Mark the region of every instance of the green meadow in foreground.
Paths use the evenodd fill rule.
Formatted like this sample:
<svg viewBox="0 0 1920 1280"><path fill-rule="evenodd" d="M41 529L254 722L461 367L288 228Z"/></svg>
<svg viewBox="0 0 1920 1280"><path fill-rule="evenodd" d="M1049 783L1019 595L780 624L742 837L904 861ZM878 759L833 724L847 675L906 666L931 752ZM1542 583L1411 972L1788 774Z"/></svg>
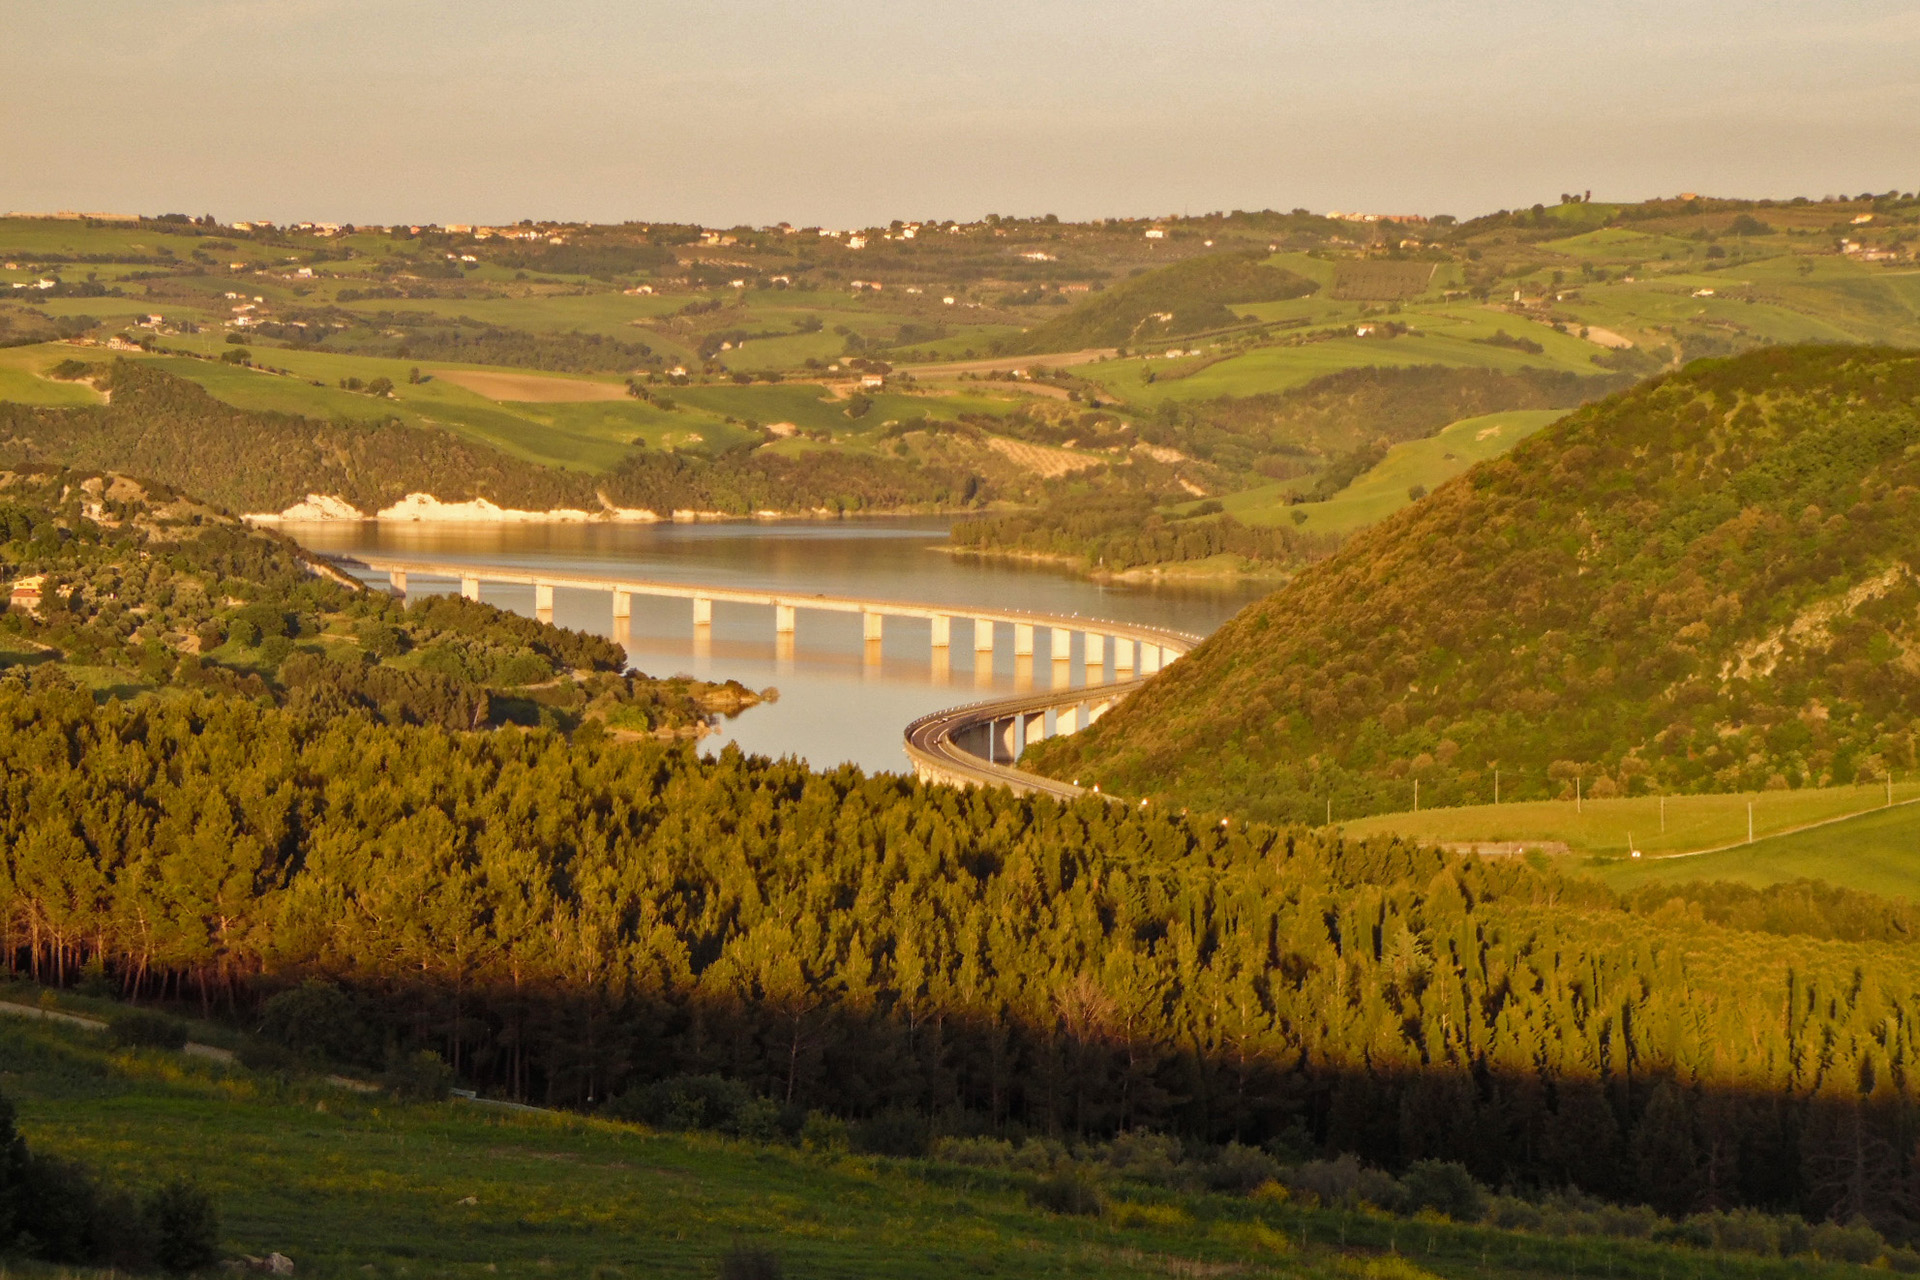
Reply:
<svg viewBox="0 0 1920 1280"><path fill-rule="evenodd" d="M1098 1214L1053 1214L1028 1200L1038 1175L742 1142L707 1134L669 1134L577 1116L469 1102L413 1103L157 1049L115 1049L101 1032L11 1017L0 1019L0 1085L18 1108L21 1132L36 1150L84 1162L109 1180L133 1186L189 1177L217 1197L226 1255L285 1253L303 1277L713 1277L731 1252L764 1251L791 1277L1111 1276L1116 1277L1239 1275L1401 1280L1477 1276L1689 1277L1857 1274L1859 1267L1811 1259L1734 1258L1637 1240L1565 1239L1425 1218L1305 1208L1274 1195L1183 1194L1145 1187L1110 1186Z"/></svg>

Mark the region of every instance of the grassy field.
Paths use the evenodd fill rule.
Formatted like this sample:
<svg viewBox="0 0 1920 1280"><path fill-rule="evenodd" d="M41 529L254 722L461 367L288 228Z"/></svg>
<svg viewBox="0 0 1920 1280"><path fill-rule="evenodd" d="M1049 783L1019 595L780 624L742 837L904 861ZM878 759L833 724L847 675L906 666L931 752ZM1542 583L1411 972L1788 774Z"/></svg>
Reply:
<svg viewBox="0 0 1920 1280"><path fill-rule="evenodd" d="M53 380L44 376L46 370L74 353L51 344L0 349L0 399L18 403L59 406L99 404L104 398L87 384Z"/></svg>
<svg viewBox="0 0 1920 1280"><path fill-rule="evenodd" d="M957 1275L1128 1277L1239 1275L1383 1280L1584 1274L1626 1277L1835 1276L1860 1273L1835 1264L1738 1259L1633 1241L1565 1240L1449 1223L1300 1208L1265 1199L1116 1188L1101 1217L1058 1217L1028 1205L1030 1175L750 1144L707 1135L670 1135L573 1116L458 1102L412 1105L307 1080L260 1075L204 1058L155 1050L113 1050L97 1030L0 1016L0 1085L17 1106L21 1131L36 1149L83 1161L112 1180L139 1188L177 1175L195 1179L218 1198L226 1253L288 1254L303 1277L510 1277L615 1280L644 1276L714 1277L723 1253L740 1245L772 1250L792 1277L949 1277ZM197 1041L233 1045L234 1036L199 1030Z"/></svg>
<svg viewBox="0 0 1920 1280"><path fill-rule="evenodd" d="M1587 862L1582 870L1621 889L1644 883L1672 883L1699 880L1732 881L1760 887L1807 877L1891 897L1920 901L1920 805L1906 804L1873 811L1809 830L1757 840L1754 844L1696 856L1632 860L1615 858Z"/></svg>
<svg viewBox="0 0 1920 1280"><path fill-rule="evenodd" d="M1476 317L1452 310L1432 313L1403 313L1401 318L1422 328L1420 332L1395 338L1344 336L1297 346L1266 346L1210 363L1187 375L1178 360L1117 359L1085 367L1084 375L1131 403L1151 405L1168 400L1206 399L1284 391L1339 370L1356 367L1402 367L1420 365L1491 368L1504 371L1543 368L1593 374L1592 357L1600 347L1547 329L1552 345L1533 331L1544 328L1501 313L1485 312ZM1521 330L1547 348L1541 355L1474 341L1504 327L1510 335ZM1156 374L1153 382L1142 380L1148 370Z"/></svg>
<svg viewBox="0 0 1920 1280"><path fill-rule="evenodd" d="M1346 534L1375 523L1412 502L1409 492L1415 484L1430 491L1481 460L1502 454L1523 439L1564 416L1564 410L1518 410L1475 417L1454 423L1431 437L1395 445L1381 462L1327 502L1289 505L1287 496L1309 481L1289 481L1244 491L1219 499L1228 512L1249 525L1277 525L1291 523L1295 513L1305 514L1303 530Z"/></svg>
<svg viewBox="0 0 1920 1280"><path fill-rule="evenodd" d="M1569 864L1621 886L1646 880L1730 879L1761 885L1809 876L1873 892L1920 898L1920 805L1905 802L1920 800L1920 779L1885 784L1721 795L1696 795L1583 801L1537 801L1378 815L1341 824L1355 836L1392 833L1433 842L1564 842L1575 856ZM1636 860L1625 856L1632 847L1646 855ZM1747 845L1749 805L1754 842Z"/></svg>
<svg viewBox="0 0 1920 1280"><path fill-rule="evenodd" d="M1528 801L1377 815L1342 823L1352 835L1392 832L1431 841L1562 841L1577 853L1624 855L1631 845L1649 856L1699 851L1746 841L1748 805L1752 806L1754 836L1761 839L1814 823L1874 809L1884 804L1890 793L1882 783L1861 786L1682 796L1573 801ZM1920 778L1895 781L1890 794L1894 802L1920 798Z"/></svg>

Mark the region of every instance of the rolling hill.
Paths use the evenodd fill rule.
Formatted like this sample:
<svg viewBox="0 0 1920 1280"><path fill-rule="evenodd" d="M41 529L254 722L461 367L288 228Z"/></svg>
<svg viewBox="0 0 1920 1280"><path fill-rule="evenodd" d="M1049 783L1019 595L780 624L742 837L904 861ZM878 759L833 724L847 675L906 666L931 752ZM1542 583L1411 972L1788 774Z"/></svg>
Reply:
<svg viewBox="0 0 1920 1280"><path fill-rule="evenodd" d="M1089 732L1045 744L1031 762L1046 774L1097 781L1107 790L1261 816L1322 821L1329 803L1347 815L1490 800L1497 769L1505 799L1781 788L1874 780L1913 763L1915 697L1920 694L1920 583L1912 564L1920 520L1920 356L1883 348L1799 347L1700 362L1579 411L1385 521L1247 611Z"/></svg>
<svg viewBox="0 0 1920 1280"><path fill-rule="evenodd" d="M1193 258L1134 277L1091 296L1065 313L1006 343L1009 353L1038 353L1149 343L1235 324L1239 318L1229 305L1281 301L1311 295L1320 287L1315 282L1263 262L1258 252L1239 252Z"/></svg>

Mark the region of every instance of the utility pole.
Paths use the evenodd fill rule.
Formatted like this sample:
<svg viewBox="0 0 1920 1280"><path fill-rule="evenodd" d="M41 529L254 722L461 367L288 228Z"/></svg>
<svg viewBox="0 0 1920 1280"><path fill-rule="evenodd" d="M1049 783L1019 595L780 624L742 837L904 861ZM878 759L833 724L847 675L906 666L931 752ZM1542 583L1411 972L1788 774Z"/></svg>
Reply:
<svg viewBox="0 0 1920 1280"><path fill-rule="evenodd" d="M1331 826L1331 796L1327 797L1326 820L1326 825Z"/></svg>
<svg viewBox="0 0 1920 1280"><path fill-rule="evenodd" d="M1419 781L1416 777L1414 781L1414 812L1418 814L1419 808Z"/></svg>
<svg viewBox="0 0 1920 1280"><path fill-rule="evenodd" d="M1751 844L1754 840L1753 815L1753 805L1750 800L1747 804L1747 843Z"/></svg>
<svg viewBox="0 0 1920 1280"><path fill-rule="evenodd" d="M1499 794L1499 771L1496 767L1494 771L1494 803L1496 806L1500 803Z"/></svg>

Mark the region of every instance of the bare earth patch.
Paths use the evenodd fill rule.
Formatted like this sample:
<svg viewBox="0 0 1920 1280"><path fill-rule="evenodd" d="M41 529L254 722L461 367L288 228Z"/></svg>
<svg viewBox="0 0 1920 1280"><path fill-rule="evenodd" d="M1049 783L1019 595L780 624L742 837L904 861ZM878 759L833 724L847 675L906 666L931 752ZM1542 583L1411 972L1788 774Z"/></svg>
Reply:
<svg viewBox="0 0 1920 1280"><path fill-rule="evenodd" d="M626 387L617 384L541 375L469 370L435 371L434 376L496 401L554 403L622 400L627 396Z"/></svg>

